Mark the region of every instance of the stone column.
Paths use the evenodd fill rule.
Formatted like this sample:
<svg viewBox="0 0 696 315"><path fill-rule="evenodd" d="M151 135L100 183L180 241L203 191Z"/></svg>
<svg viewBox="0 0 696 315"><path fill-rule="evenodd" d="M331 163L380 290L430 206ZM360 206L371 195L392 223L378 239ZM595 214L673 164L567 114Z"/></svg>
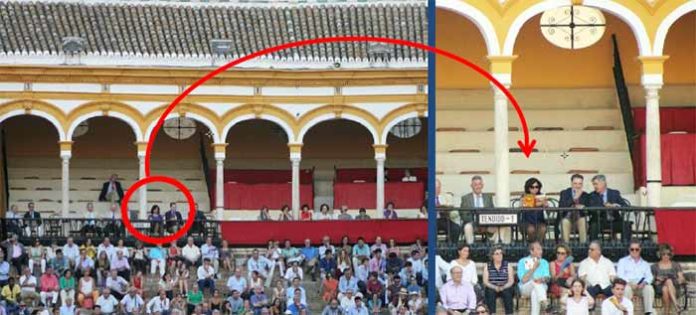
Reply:
<svg viewBox="0 0 696 315"><path fill-rule="evenodd" d="M70 187L69 176L69 167L71 155L71 151L72 141L59 141L60 151L60 155L62 163L61 184L62 191L61 208L61 217L65 218L68 217L70 208L70 198L69 191Z"/></svg>
<svg viewBox="0 0 696 315"><path fill-rule="evenodd" d="M147 185L139 187L138 194L138 207L139 219L143 220L148 217L147 200ZM139 179L143 179L146 177L145 166L145 158L146 152L147 142L136 142L137 147L137 151L139 170Z"/></svg>
<svg viewBox="0 0 696 315"><path fill-rule="evenodd" d="M290 152L290 158L292 170L291 198L291 207L293 214L293 218L299 218L300 208L300 171L301 155L302 143L290 143L288 145Z"/></svg>
<svg viewBox="0 0 696 315"><path fill-rule="evenodd" d="M508 100L504 93L497 86L492 85L494 96L494 144L495 168L494 170L496 178L495 203L496 207L510 207L510 180L509 143ZM507 88L511 86L511 77L512 63L518 56L489 56L491 72L495 78Z"/></svg>
<svg viewBox="0 0 696 315"><path fill-rule="evenodd" d="M652 207L657 207L661 206L661 190L662 186L661 165L661 135L660 130L659 91L663 84L663 63L669 57L665 56L657 56L653 57L640 57L643 73L641 81L646 93L646 151L645 155L646 167L647 206Z"/></svg>
<svg viewBox="0 0 696 315"><path fill-rule="evenodd" d="M216 215L216 220L222 220L224 217L224 161L226 157L226 151L227 143L217 143L213 144L215 155L216 167L215 196L214 207Z"/></svg>
<svg viewBox="0 0 696 315"><path fill-rule="evenodd" d="M376 173L376 204L377 218L383 218L383 212L385 205L385 175L384 168L386 157L386 152L387 144L381 145L373 145L375 152L375 158L377 166Z"/></svg>

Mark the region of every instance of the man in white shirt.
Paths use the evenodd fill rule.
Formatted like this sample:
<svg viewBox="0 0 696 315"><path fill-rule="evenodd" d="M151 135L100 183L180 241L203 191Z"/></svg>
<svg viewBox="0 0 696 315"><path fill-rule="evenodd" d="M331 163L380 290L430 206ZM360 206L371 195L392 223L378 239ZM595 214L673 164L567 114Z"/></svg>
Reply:
<svg viewBox="0 0 696 315"><path fill-rule="evenodd" d="M600 293L602 293L607 297L612 295L611 283L616 276L616 272L613 263L608 259L602 255L600 243L597 241L590 242L588 257L581 262L578 268L578 276L586 282L587 290L590 295L594 298Z"/></svg>
<svg viewBox="0 0 696 315"><path fill-rule="evenodd" d="M75 315L77 310L73 302L72 298L66 298L63 305L60 307L59 312L60 315Z"/></svg>
<svg viewBox="0 0 696 315"><path fill-rule="evenodd" d="M202 245L200 249L201 253L201 257L204 259L209 259L216 273L219 269L219 253L217 248L213 245L211 236L206 238L206 243Z"/></svg>
<svg viewBox="0 0 696 315"><path fill-rule="evenodd" d="M227 286L230 292L235 291L235 290L246 296L246 294L249 288L246 279L242 276L242 272L240 268L235 268L234 275L229 277L227 282Z"/></svg>
<svg viewBox="0 0 696 315"><path fill-rule="evenodd" d="M37 291L37 285L38 283L36 277L32 275L28 267L24 267L23 271L23 275L19 279L20 292L20 296L22 300L30 300L34 301L39 299L39 295Z"/></svg>
<svg viewBox="0 0 696 315"><path fill-rule="evenodd" d="M105 217L108 221L106 225L103 230L104 234L109 235L113 235L119 237L125 233L125 229L123 225L122 226L121 214L119 210L119 204L115 203L112 203L108 212Z"/></svg>
<svg viewBox="0 0 696 315"><path fill-rule="evenodd" d="M319 258L320 260L324 258L326 254L327 250L329 250L333 253L335 254L336 253L335 248L330 242L330 237L325 235L322 239L322 244L319 248Z"/></svg>
<svg viewBox="0 0 696 315"><path fill-rule="evenodd" d="M285 274L284 277L288 282L291 282L293 278L298 278L303 281L303 272L302 268L299 268L299 266L297 262L293 262L291 268L287 269Z"/></svg>
<svg viewBox="0 0 696 315"><path fill-rule="evenodd" d="M362 303L362 299L360 296L356 296L354 300L354 305L348 308L345 313L347 315L367 315L370 313L369 312L366 306Z"/></svg>
<svg viewBox="0 0 696 315"><path fill-rule="evenodd" d="M158 296L154 297L147 303L146 310L146 314L152 314L169 315L170 306L170 300L166 297L166 293L164 290L160 290Z"/></svg>
<svg viewBox="0 0 696 315"><path fill-rule="evenodd" d="M624 292L627 299L631 300L635 291L642 295L644 314L651 314L655 313L654 305L655 293L652 285L653 277L650 264L641 258L641 245L639 240L631 240L629 247L629 255L619 260L617 267L617 276L627 282Z"/></svg>
<svg viewBox="0 0 696 315"><path fill-rule="evenodd" d="M71 266L75 266L78 259L80 255L79 248L74 242L72 237L68 237L66 243L63 247L63 255L67 258L70 263Z"/></svg>
<svg viewBox="0 0 696 315"><path fill-rule="evenodd" d="M205 289L209 287L211 295L215 290L215 271L211 264L209 259L205 258L202 265L199 267L197 271L198 285L201 291L205 294Z"/></svg>
<svg viewBox="0 0 696 315"><path fill-rule="evenodd" d="M306 294L306 293L305 289L301 287L301 283L299 278L296 278L292 279L292 284L291 286L287 288L287 290L286 294L287 300L292 300L295 295L297 290L299 290L300 296L300 300L302 304L307 305Z"/></svg>
<svg viewBox="0 0 696 315"><path fill-rule="evenodd" d="M267 280L270 271L273 267L273 262L264 256L259 255L258 249L254 249L252 253L252 257L247 261L247 265L248 277L251 278L252 271L257 271L259 275L262 279Z"/></svg>
<svg viewBox="0 0 696 315"><path fill-rule="evenodd" d="M115 314L118 310L119 301L112 295L109 288L104 288L102 295L97 298L96 305L100 306L101 312L100 314Z"/></svg>
<svg viewBox="0 0 696 315"><path fill-rule="evenodd" d="M188 236L187 243L182 250L182 255L185 259L185 263L186 263L188 267L195 265L197 265L199 260L201 256L201 252L198 246L194 245L194 239Z"/></svg>
<svg viewBox="0 0 696 315"><path fill-rule="evenodd" d="M92 202L88 202L86 206L86 211L83 216L86 220L81 230L81 234L97 234L100 232L100 228L96 224L96 214L94 211L94 207Z"/></svg>
<svg viewBox="0 0 696 315"><path fill-rule="evenodd" d="M142 298L137 294L137 290L135 288L131 288L128 293L120 302L124 310L127 315L140 314L144 308L145 304Z"/></svg>
<svg viewBox="0 0 696 315"><path fill-rule="evenodd" d="M627 285L626 281L620 278L615 278L612 282L612 290L613 296L610 297L604 300L601 306L601 315L634 315L634 306L629 298L624 297L624 291Z"/></svg>
<svg viewBox="0 0 696 315"><path fill-rule="evenodd" d="M106 252L109 261L113 261L116 254L116 252L115 248L110 242L110 241L109 237L105 237L103 241L97 248L97 256L98 258L100 254L101 256L101 252Z"/></svg>
<svg viewBox="0 0 696 315"><path fill-rule="evenodd" d="M122 299L124 295L128 292L128 288L129 284L124 278L119 276L116 270L110 270L110 275L106 281L106 287L110 290L110 294L114 295L116 299Z"/></svg>

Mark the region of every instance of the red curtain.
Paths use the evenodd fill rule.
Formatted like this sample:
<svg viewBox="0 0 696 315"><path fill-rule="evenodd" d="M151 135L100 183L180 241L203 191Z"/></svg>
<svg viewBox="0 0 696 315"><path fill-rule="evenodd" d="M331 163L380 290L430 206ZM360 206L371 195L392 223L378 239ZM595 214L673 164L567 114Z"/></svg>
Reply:
<svg viewBox="0 0 696 315"><path fill-rule="evenodd" d="M328 235L334 243L338 243L343 235L349 235L351 242L356 242L358 236L364 237L367 243L372 243L377 236L381 236L383 240L394 239L400 244L414 243L417 238L427 241L427 220L352 220L350 221L297 221L283 222L273 221L269 222L251 221L229 221L221 222L222 237L232 245L252 245L256 246L265 245L270 239L283 241L288 238L295 245L301 245L307 237L316 245L320 243L323 236Z"/></svg>
<svg viewBox="0 0 696 315"><path fill-rule="evenodd" d="M694 222L696 222L696 209L680 210L665 210L659 209L655 211L655 217L657 228L658 241L661 243L667 243L673 246L676 255L696 255L696 229L694 229Z"/></svg>
<svg viewBox="0 0 696 315"><path fill-rule="evenodd" d="M286 183L252 184L225 183L225 194L224 203L226 209L234 209L257 210L264 206L274 209L279 209L284 205L291 206L291 184ZM300 185L300 204L307 204L313 209L313 186L309 184Z"/></svg>
<svg viewBox="0 0 696 315"><path fill-rule="evenodd" d="M347 205L351 209L363 208L372 209L376 208L376 183L342 183L338 182L334 184L334 207L337 208L343 205ZM405 209L413 209L420 208L425 198L425 183L421 182L387 182L385 185L385 202L394 202L396 208Z"/></svg>

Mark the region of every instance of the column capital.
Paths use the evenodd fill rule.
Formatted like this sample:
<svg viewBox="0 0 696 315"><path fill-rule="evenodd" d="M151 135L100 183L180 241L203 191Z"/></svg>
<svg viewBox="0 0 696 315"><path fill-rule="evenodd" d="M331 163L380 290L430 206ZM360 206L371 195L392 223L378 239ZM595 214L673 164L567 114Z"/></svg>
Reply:
<svg viewBox="0 0 696 315"><path fill-rule="evenodd" d="M294 162L297 161L298 163L301 159L302 150L303 144L301 143L288 143L288 145L290 156L290 160Z"/></svg>
<svg viewBox="0 0 696 315"><path fill-rule="evenodd" d="M654 88L661 88L663 84L664 63L670 56L643 56L637 58L641 63L642 71L641 82L646 88L650 86Z"/></svg>
<svg viewBox="0 0 696 315"><path fill-rule="evenodd" d="M138 157L144 157L147 149L147 146L148 142L144 141L137 141L133 143L136 145L137 149L137 153Z"/></svg>
<svg viewBox="0 0 696 315"><path fill-rule="evenodd" d="M486 57L490 63L490 73L505 73L510 74L512 71L512 65L513 61L519 57L516 55L490 55Z"/></svg>
<svg viewBox="0 0 696 315"><path fill-rule="evenodd" d="M229 145L226 143L213 143L212 146L214 150L214 156L216 160L224 160L226 157L226 147Z"/></svg>
<svg viewBox="0 0 696 315"><path fill-rule="evenodd" d="M71 141L59 141L60 152L60 156L64 159L69 159L71 156L71 151L73 142Z"/></svg>
<svg viewBox="0 0 696 315"><path fill-rule="evenodd" d="M386 152L388 145L386 144L373 144L373 146L375 153L375 159L379 160L383 160L386 159Z"/></svg>

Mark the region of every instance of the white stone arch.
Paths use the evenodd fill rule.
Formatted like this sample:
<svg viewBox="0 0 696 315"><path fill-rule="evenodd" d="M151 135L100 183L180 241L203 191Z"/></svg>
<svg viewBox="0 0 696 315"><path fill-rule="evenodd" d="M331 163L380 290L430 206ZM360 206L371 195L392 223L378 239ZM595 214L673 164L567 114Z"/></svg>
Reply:
<svg viewBox="0 0 696 315"><path fill-rule="evenodd" d="M305 134L313 127L323 122L336 119L343 119L352 121L357 123L361 125L367 129L372 136L373 140L373 144L379 144L379 139L377 131L367 120L359 116L348 113L342 113L339 117L334 113L327 113L318 116L307 122L300 130L297 136L295 143L303 143Z"/></svg>
<svg viewBox="0 0 696 315"><path fill-rule="evenodd" d="M30 115L38 116L43 118L52 124L56 128L59 137L59 141L66 141L66 134L61 124L58 119L49 113L40 110L32 109L28 112L24 109L16 109L8 112L0 116L0 124L4 121L15 116Z"/></svg>
<svg viewBox="0 0 696 315"><path fill-rule="evenodd" d="M204 116L195 113L189 112L185 112L184 117L190 118L195 120L199 123L201 123L207 127L213 135L213 143L221 143L220 135L215 124ZM145 136L144 141L148 141L152 132L154 129L159 119L159 116L157 119L151 122L147 129ZM163 120L180 117L180 114L177 112L172 112Z"/></svg>
<svg viewBox="0 0 696 315"><path fill-rule="evenodd" d="M406 113L396 117L387 123L382 131L381 136L381 144L387 144L388 135L391 129L397 124L405 120L412 118L419 118L421 117L417 111L413 111ZM422 129L421 132L427 132L427 129ZM425 117L427 117L427 111L425 111Z"/></svg>
<svg viewBox="0 0 696 315"><path fill-rule="evenodd" d="M105 116L102 110L96 110L91 112L84 114L74 119L70 126L66 135L68 140L72 140L73 133L79 124L92 118L97 117L111 117L116 118L124 122L130 126L135 136L136 141L143 141L142 132L138 123L131 117L127 115L120 112L113 111L109 111Z"/></svg>
<svg viewBox="0 0 696 315"><path fill-rule="evenodd" d="M461 0L436 0L436 6L443 9L454 12L467 18L475 24L483 36L487 49L489 55L495 56L500 55L500 50L498 37L494 27L489 18L485 14L475 7Z"/></svg>
<svg viewBox="0 0 696 315"><path fill-rule="evenodd" d="M652 54L651 47L651 43L645 27L642 21L634 12L617 2L604 0L584 0L583 5L597 8L616 16L629 25L632 30L637 42L640 56L649 56ZM513 55L515 43L521 29L531 18L547 10L563 6L568 6L572 5L572 0L547 0L538 3L528 8L516 17L509 29L503 47L502 55Z"/></svg>
<svg viewBox="0 0 696 315"><path fill-rule="evenodd" d="M655 41L653 47L653 54L656 56L661 56L663 53L664 46L669 30L674 23L683 16L693 11L696 11L696 0L692 0L683 4L670 13L660 24L657 29L655 36Z"/></svg>
<svg viewBox="0 0 696 315"><path fill-rule="evenodd" d="M285 132L287 136L289 144L295 140L295 135L293 130L291 126L287 122L276 116L267 114L262 114L258 116L254 114L247 114L235 118L226 124L223 129L221 133L221 140L224 141L226 140L229 132L233 126L241 122L249 120L260 119L270 121L281 127Z"/></svg>

